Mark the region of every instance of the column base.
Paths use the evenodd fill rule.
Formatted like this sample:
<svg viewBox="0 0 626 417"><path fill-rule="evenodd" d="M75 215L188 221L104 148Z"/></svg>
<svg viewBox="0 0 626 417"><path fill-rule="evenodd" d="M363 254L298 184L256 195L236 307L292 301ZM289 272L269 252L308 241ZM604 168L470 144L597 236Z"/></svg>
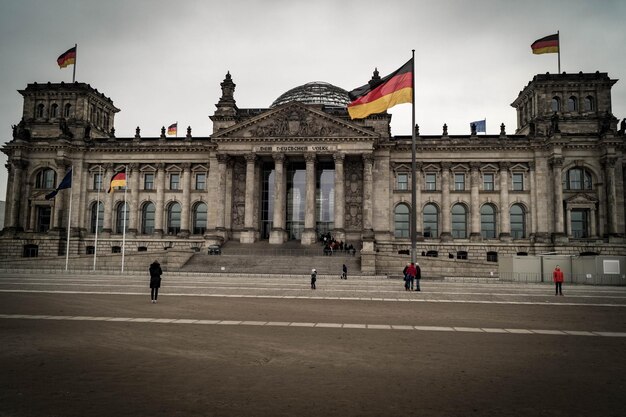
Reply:
<svg viewBox="0 0 626 417"><path fill-rule="evenodd" d="M302 234L301 237L301 244L306 245L311 245L316 243L316 233L314 229L305 229Z"/></svg>
<svg viewBox="0 0 626 417"><path fill-rule="evenodd" d="M364 229L362 233L362 240L367 241L374 241L375 235L373 230L371 229Z"/></svg>
<svg viewBox="0 0 626 417"><path fill-rule="evenodd" d="M282 244L286 242L286 232L284 229L280 228L272 228L271 233L270 231L269 243L272 244Z"/></svg>
<svg viewBox="0 0 626 417"><path fill-rule="evenodd" d="M512 237L511 237L510 233L500 233L499 238L500 241L506 242L510 242L512 241Z"/></svg>
<svg viewBox="0 0 626 417"><path fill-rule="evenodd" d="M470 236L470 241L474 242L478 242L483 240L482 237L483 236L479 233L471 233Z"/></svg>
<svg viewBox="0 0 626 417"><path fill-rule="evenodd" d="M177 235L177 237L184 238L188 238L190 235L190 231L188 230L181 230Z"/></svg>
<svg viewBox="0 0 626 417"><path fill-rule="evenodd" d="M241 232L240 237L240 243L254 243L256 240L256 233L254 229L246 229Z"/></svg>
<svg viewBox="0 0 626 417"><path fill-rule="evenodd" d="M561 244L565 244L569 242L569 240L568 236L563 233L553 233L552 236L552 242L554 243Z"/></svg>
<svg viewBox="0 0 626 417"><path fill-rule="evenodd" d="M449 242L453 241L453 238L450 232L443 232L440 236L440 241L443 242Z"/></svg>
<svg viewBox="0 0 626 417"><path fill-rule="evenodd" d="M549 234L542 232L539 233L531 234L530 237L531 242L536 243L551 243L550 237Z"/></svg>

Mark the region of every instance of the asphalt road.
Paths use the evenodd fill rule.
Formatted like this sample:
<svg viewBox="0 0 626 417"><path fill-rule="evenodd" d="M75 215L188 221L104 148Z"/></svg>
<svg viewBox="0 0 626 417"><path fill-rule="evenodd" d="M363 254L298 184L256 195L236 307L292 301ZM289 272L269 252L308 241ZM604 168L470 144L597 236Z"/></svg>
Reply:
<svg viewBox="0 0 626 417"><path fill-rule="evenodd" d="M165 276L158 303L150 303L146 277L110 275L32 275L0 273L0 417L11 416L534 416L626 416L626 287L564 287L565 297L555 297L551 285L422 282L423 293L405 292L399 280L318 278L318 290L310 290L307 277L251 277Z"/></svg>

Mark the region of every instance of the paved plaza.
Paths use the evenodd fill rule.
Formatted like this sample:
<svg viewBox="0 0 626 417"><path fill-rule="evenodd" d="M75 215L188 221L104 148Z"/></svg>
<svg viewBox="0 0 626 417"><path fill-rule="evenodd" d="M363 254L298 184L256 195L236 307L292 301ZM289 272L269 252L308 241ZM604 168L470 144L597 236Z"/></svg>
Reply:
<svg viewBox="0 0 626 417"><path fill-rule="evenodd" d="M93 273L0 273L0 416L383 416L406 415L437 416L622 416L626 411L626 358L626 287L564 286L564 297L556 297L550 284L517 284L466 280L422 282L422 292L405 292L401 281L376 277L318 277L317 290L310 290L308 276L165 274L157 305L149 302L148 276Z"/></svg>

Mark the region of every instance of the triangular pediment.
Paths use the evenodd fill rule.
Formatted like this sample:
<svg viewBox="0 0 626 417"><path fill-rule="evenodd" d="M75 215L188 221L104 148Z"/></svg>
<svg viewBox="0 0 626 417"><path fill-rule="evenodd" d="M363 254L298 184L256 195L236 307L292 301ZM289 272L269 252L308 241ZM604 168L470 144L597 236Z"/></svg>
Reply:
<svg viewBox="0 0 626 417"><path fill-rule="evenodd" d="M254 141L258 140L266 142L274 140L281 141L295 138L299 141L353 140L374 140L380 136L373 131L328 114L319 109L296 102L290 102L240 123L213 134L212 139L217 142L224 140Z"/></svg>
<svg viewBox="0 0 626 417"><path fill-rule="evenodd" d="M566 203L571 204L585 204L596 203L598 200L594 195L582 193L579 193L567 199L566 198Z"/></svg>

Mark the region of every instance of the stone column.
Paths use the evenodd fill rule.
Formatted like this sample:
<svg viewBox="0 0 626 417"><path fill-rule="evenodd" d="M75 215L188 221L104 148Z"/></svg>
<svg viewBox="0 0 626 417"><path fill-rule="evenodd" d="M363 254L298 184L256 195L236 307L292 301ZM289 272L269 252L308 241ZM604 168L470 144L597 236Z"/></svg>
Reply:
<svg viewBox="0 0 626 417"><path fill-rule="evenodd" d="M422 169L423 165L422 162L416 162L416 169L415 173L416 177L416 182L415 180L416 188L415 192L416 194L416 198L415 217L413 220L415 221L416 241L424 241L423 230L423 224L422 207L423 207L421 194L421 190L423 182L423 176Z"/></svg>
<svg viewBox="0 0 626 417"><path fill-rule="evenodd" d="M113 201L114 191L108 192L108 185L103 187L105 191L105 194L103 199L104 207L104 216L102 226L102 232L101 236L104 238L109 238L112 232L113 208ZM115 174L114 167L112 164L109 164L104 167L103 180L103 184L110 184L113 175ZM108 178L107 182L104 181L104 178Z"/></svg>
<svg viewBox="0 0 626 417"><path fill-rule="evenodd" d="M225 231L225 225L226 181L226 176L227 164L229 161L228 155L224 154L217 154L218 164L218 185L216 207L217 205L216 231L224 237Z"/></svg>
<svg viewBox="0 0 626 417"><path fill-rule="evenodd" d="M273 154L274 164L274 201L273 222L269 240L270 244L283 244L286 240L285 220L286 216L286 198L285 175L284 167L285 155L282 153Z"/></svg>
<svg viewBox="0 0 626 417"><path fill-rule="evenodd" d="M333 233L337 241L345 241L345 231L344 227L345 209L345 181L344 166L345 154L338 152L333 155L335 166L334 189L334 229Z"/></svg>
<svg viewBox="0 0 626 417"><path fill-rule="evenodd" d="M156 191L155 218L155 224L154 235L158 237L162 237L165 231L164 216L164 197L166 185L165 163L159 163L155 165L157 169L156 178Z"/></svg>
<svg viewBox="0 0 626 417"><path fill-rule="evenodd" d="M596 219L596 211L593 207L590 211L590 217L591 237L595 239L598 235L597 236Z"/></svg>
<svg viewBox="0 0 626 417"><path fill-rule="evenodd" d="M564 237L565 228L564 227L563 193L562 188L562 176L561 174L563 162L563 158L560 156L554 156L550 161L552 167L553 187L553 200L554 212L553 223L554 237L558 239Z"/></svg>
<svg viewBox="0 0 626 417"><path fill-rule="evenodd" d="M526 213L526 217L531 219L530 224L526 224L525 237L529 236L534 237L537 231L537 214L538 210L537 203L537 190L535 174L536 165L534 161L531 161L528 163L529 167L529 180L531 189L530 196L530 213Z"/></svg>
<svg viewBox="0 0 626 417"><path fill-rule="evenodd" d="M362 154L363 162L363 236L363 240L371 240L374 238L373 225L373 166L374 159L373 154Z"/></svg>
<svg viewBox="0 0 626 417"><path fill-rule="evenodd" d="M451 227L451 213L450 190L450 172L451 162L441 162L442 170L442 177L441 181L442 195L442 205L441 209L442 219L442 232L439 239L443 242L452 240Z"/></svg>
<svg viewBox="0 0 626 417"><path fill-rule="evenodd" d="M478 241L482 240L481 229L480 203L479 198L480 171L481 162L470 162L470 190L471 212L470 241Z"/></svg>
<svg viewBox="0 0 626 417"><path fill-rule="evenodd" d="M66 207L65 200L69 194L67 191L63 192L60 191L56 196L53 201L53 213L51 221L51 231L60 231L63 227L64 208ZM68 167L64 160L56 160L56 184L54 184L55 187L58 186L67 173Z"/></svg>
<svg viewBox="0 0 626 417"><path fill-rule="evenodd" d="M83 162L84 155L81 155L81 159L76 160L74 167L74 175L72 187L74 188L74 202L72 206L72 217L77 220L72 226L83 236L89 228L89 221L85 220L86 215L90 220L90 214L87 196L90 189L92 177L89 172L88 165ZM63 112L62 107L60 107L58 112Z"/></svg>
<svg viewBox="0 0 626 417"><path fill-rule="evenodd" d="M615 169L617 158L613 156L608 156L603 158L602 162L605 168L607 212L606 214L607 220L607 231L610 237L618 235L618 226L617 197Z"/></svg>
<svg viewBox="0 0 626 417"><path fill-rule="evenodd" d="M507 161L500 162L500 211L500 229L499 238L503 241L511 241L509 207L509 169L511 164Z"/></svg>
<svg viewBox="0 0 626 417"><path fill-rule="evenodd" d="M246 173L245 188L246 192L245 197L244 224L244 229L241 233L240 238L240 243L254 243L256 240L256 234L254 222L254 216L256 203L255 194L255 187L257 184L255 175L256 171L256 162L257 158L255 154L250 153L245 155L246 165Z"/></svg>
<svg viewBox="0 0 626 417"><path fill-rule="evenodd" d="M12 159L7 166L9 173L7 192L8 203L5 212L5 228L15 230L21 230L19 213L26 211L20 205L20 198L24 189L24 171L27 166L27 162L19 159ZM35 219L33 214L31 217L31 229L34 228Z"/></svg>
<svg viewBox="0 0 626 417"><path fill-rule="evenodd" d="M315 218L315 202L316 180L316 155L312 153L305 154L306 166L306 197L305 220L305 226L301 238L301 243L304 245L310 245L316 243Z"/></svg>
<svg viewBox="0 0 626 417"><path fill-rule="evenodd" d="M129 183L130 187L129 219L129 227L127 233L127 237L133 238L136 237L138 229L139 201L140 175L141 176L139 169L139 164L133 163L128 165L128 172L126 173L130 175Z"/></svg>
<svg viewBox="0 0 626 417"><path fill-rule="evenodd" d="M182 191L181 214L181 229L178 236L185 238L189 237L190 233L190 214L191 210L190 203L191 175L191 163L182 163Z"/></svg>

